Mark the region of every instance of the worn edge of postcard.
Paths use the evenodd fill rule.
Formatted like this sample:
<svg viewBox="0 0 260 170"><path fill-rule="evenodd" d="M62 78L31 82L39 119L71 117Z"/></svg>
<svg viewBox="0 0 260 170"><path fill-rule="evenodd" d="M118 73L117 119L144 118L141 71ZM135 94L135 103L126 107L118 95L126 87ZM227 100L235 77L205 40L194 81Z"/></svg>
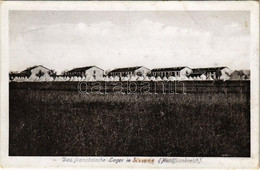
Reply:
<svg viewBox="0 0 260 170"><path fill-rule="evenodd" d="M0 162L1 167L90 167L101 167L120 168L124 167L133 168L212 168L259 168L259 4L255 1L228 1L222 2L218 1L188 2L190 1L180 2L121 2L117 1L103 2L98 1L94 2L70 2L72 1L46 2L41 1L35 2L13 2L1 2L1 55L1 74L0 78L1 84L1 103L0 107L1 111L1 119L0 145L1 149ZM245 10L250 11L251 36L250 41L251 45L250 68L252 74L251 79L251 158L208 157L204 158L198 158L201 160L199 164L184 163L172 164L159 164L158 160L164 157L152 157L157 163L153 164L129 163L124 162L115 164L110 162L103 163L97 162L67 162L63 159L71 159L75 161L77 159L88 159L92 157L15 157L9 156L8 152L9 114L9 87L8 83L9 61L9 23L8 12L11 10L93 10L126 10L133 11L138 10L142 11L149 10L175 10L177 11L194 10L198 11L203 10L216 10L220 11L235 10ZM112 158L125 160L128 158L132 159L134 157L114 157ZM94 157L96 158L111 159L111 157ZM187 157L187 159L194 159L191 157ZM141 157L149 159L151 157ZM177 159L179 157L171 157ZM199 157L194 157L195 159Z"/></svg>

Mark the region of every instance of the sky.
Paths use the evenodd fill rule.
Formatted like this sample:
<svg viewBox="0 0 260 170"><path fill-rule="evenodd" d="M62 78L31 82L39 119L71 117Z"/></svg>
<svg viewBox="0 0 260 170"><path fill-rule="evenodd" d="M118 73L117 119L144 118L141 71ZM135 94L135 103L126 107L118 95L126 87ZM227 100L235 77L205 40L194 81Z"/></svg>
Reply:
<svg viewBox="0 0 260 170"><path fill-rule="evenodd" d="M9 41L10 71L21 71L29 67L36 65L42 65L50 69L53 69L60 73L65 70L69 70L74 68L95 65L105 70L122 67L139 66L144 66L151 69L155 68L168 67L187 66L191 68L226 66L233 70L238 69L250 69L250 13L247 11L10 11L9 16Z"/></svg>

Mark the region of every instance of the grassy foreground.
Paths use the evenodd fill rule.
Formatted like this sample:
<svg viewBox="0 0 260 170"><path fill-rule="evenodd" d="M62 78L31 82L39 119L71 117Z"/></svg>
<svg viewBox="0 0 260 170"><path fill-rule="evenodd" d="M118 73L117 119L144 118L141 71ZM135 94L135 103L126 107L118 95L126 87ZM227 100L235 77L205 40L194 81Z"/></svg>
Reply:
<svg viewBox="0 0 260 170"><path fill-rule="evenodd" d="M175 95L171 94L131 94L127 95L117 94L111 94L105 95L100 94L82 95L75 91L48 91L32 90L10 89L10 101L9 116L10 120L9 143L9 152L10 156L31 156L29 155L51 156L119 156L123 155L128 156L240 156L245 157L250 156L250 123L249 125L250 114L249 97L244 94L235 93L229 94L179 94Z"/></svg>

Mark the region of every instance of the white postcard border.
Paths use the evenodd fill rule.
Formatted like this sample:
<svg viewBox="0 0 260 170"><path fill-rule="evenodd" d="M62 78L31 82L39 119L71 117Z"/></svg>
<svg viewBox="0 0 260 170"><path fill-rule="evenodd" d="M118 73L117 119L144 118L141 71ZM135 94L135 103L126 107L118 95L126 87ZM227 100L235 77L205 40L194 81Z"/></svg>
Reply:
<svg viewBox="0 0 260 170"><path fill-rule="evenodd" d="M190 1L178 2L174 1L162 2L142 2L134 1L130 2L122 1L104 1L72 2L68 1L50 2L38 2L14 2L5 2L1 1L1 63L1 74L0 78L1 84L1 107L0 105L1 113L1 127L0 132L1 136L0 144L1 148L0 163L1 167L103 167L118 168L122 167L135 168L191 168L257 168L259 160L259 6L258 2L254 1L208 1L194 2ZM251 158L247 158L211 157L206 157L202 158L200 163L188 163L160 164L158 163L159 159L165 157L150 157L156 159L154 164L142 163L117 163L79 162L75 163L71 162L63 162L65 157L29 157L8 156L9 112L9 80L8 76L9 68L9 25L8 14L10 10L69 10L114 11L114 10L121 11L139 11L168 10L183 11L187 10L198 11L230 11L243 10L250 11L250 19L251 37L250 41L251 53L250 60L251 68ZM74 160L77 158L87 159L92 157L66 157ZM112 157L123 159L132 158L134 157ZM173 157L177 159L185 159L185 157ZM101 157L109 160L111 157ZM144 158L150 158L148 157L141 157ZM188 159L192 159L190 156Z"/></svg>

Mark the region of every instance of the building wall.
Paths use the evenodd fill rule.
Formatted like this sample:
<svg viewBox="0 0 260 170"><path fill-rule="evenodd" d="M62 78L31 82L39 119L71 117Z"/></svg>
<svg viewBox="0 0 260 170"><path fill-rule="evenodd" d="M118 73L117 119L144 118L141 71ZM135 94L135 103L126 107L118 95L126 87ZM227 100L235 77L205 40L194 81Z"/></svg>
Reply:
<svg viewBox="0 0 260 170"><path fill-rule="evenodd" d="M142 73L143 76L145 76L150 73L151 73L151 70L144 67L140 67L139 69L135 70L134 74L137 75L138 75L139 72Z"/></svg>
<svg viewBox="0 0 260 170"><path fill-rule="evenodd" d="M97 67L93 67L85 71L85 76L89 76L90 77L91 76L95 78L96 77L103 77L104 75L104 70L101 69Z"/></svg>
<svg viewBox="0 0 260 170"><path fill-rule="evenodd" d="M225 68L221 70L221 75L219 79L223 79L221 80L226 79L230 79L231 71L229 68Z"/></svg>
<svg viewBox="0 0 260 170"><path fill-rule="evenodd" d="M159 77L157 76L162 77L168 77L172 76L175 77L179 77L180 75L180 71L157 71L159 72L154 72L151 74L155 77Z"/></svg>
<svg viewBox="0 0 260 170"><path fill-rule="evenodd" d="M79 71L69 72L65 73L65 76L71 76L84 77L82 76L87 77L85 76L92 77L103 77L104 73L104 70L101 69L97 67L93 67L87 70Z"/></svg>
<svg viewBox="0 0 260 170"><path fill-rule="evenodd" d="M192 69L185 67L187 68L185 68L181 70L180 71L180 77L187 76L192 73Z"/></svg>
<svg viewBox="0 0 260 170"><path fill-rule="evenodd" d="M240 80L241 78L240 73L239 75L239 71L234 71L231 76L230 78L233 80Z"/></svg>
<svg viewBox="0 0 260 170"><path fill-rule="evenodd" d="M114 72L109 74L112 76L119 76L117 77L130 76L135 75L134 72Z"/></svg>
<svg viewBox="0 0 260 170"><path fill-rule="evenodd" d="M171 76L176 77L180 77L188 75L192 73L192 70L189 68L184 68L184 69L177 71L164 71L152 72L152 75L156 77L158 76L163 77L169 77Z"/></svg>
<svg viewBox="0 0 260 170"><path fill-rule="evenodd" d="M73 72L69 72L65 73L65 76L74 76L81 77L85 76L85 71L75 72L77 71Z"/></svg>
<svg viewBox="0 0 260 170"><path fill-rule="evenodd" d="M234 71L230 76L230 79L233 80L249 80L250 78L250 73L248 72L245 73L244 71L236 71L238 70Z"/></svg>
<svg viewBox="0 0 260 170"><path fill-rule="evenodd" d="M168 77L172 76L176 77L179 76L180 72L178 71L157 71L159 72L154 72L151 74L155 77L159 77L157 76L164 77Z"/></svg>
<svg viewBox="0 0 260 170"><path fill-rule="evenodd" d="M36 76L39 72L40 70L43 74L43 77L50 77L49 72L48 74L49 70L43 67L39 66L31 70L31 76L29 77L38 77Z"/></svg>
<svg viewBox="0 0 260 170"><path fill-rule="evenodd" d="M139 72L143 74L142 75L146 76L147 74L151 72L152 71L144 67L140 67L140 68L134 71L130 71L118 72L113 72L109 74L112 76L116 76L120 77L127 76L134 76L138 75Z"/></svg>
<svg viewBox="0 0 260 170"><path fill-rule="evenodd" d="M205 73L207 74L206 75L206 76L208 80L211 76L212 79L217 79L217 71L209 71Z"/></svg>

